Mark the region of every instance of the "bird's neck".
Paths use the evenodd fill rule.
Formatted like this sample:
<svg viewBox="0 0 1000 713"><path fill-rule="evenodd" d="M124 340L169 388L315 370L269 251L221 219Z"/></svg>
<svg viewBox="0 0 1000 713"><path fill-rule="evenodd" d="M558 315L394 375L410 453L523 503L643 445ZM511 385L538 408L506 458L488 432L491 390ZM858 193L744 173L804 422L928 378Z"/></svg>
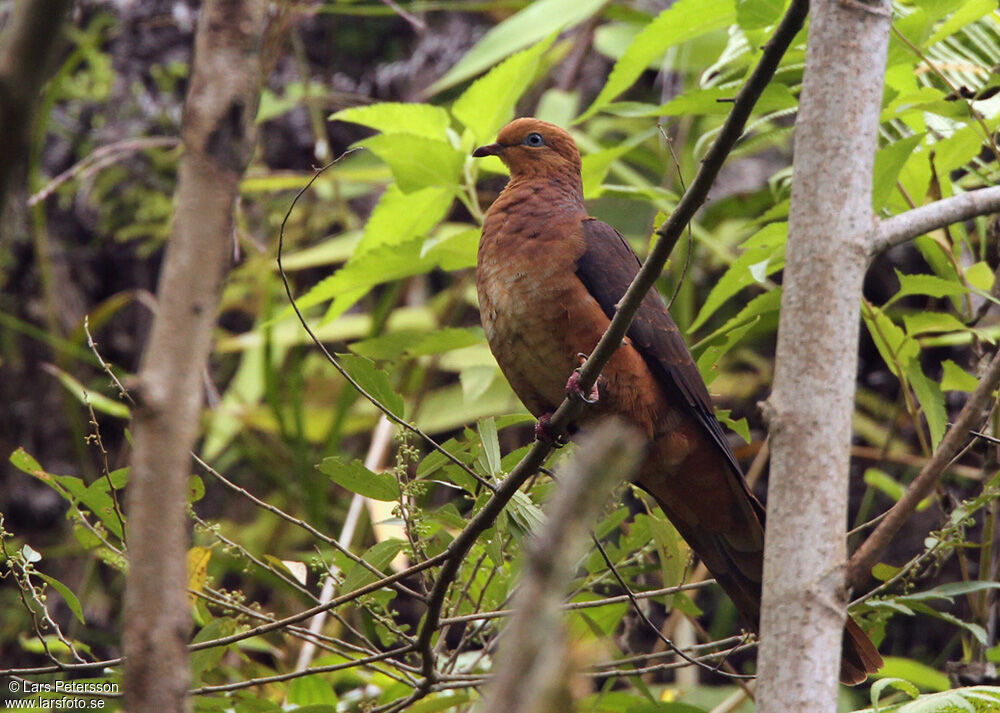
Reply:
<svg viewBox="0 0 1000 713"><path fill-rule="evenodd" d="M547 175L514 175L498 199L504 204L523 203L532 207L533 212L546 212L573 213L581 211L585 212L582 181L579 173L552 173Z"/></svg>

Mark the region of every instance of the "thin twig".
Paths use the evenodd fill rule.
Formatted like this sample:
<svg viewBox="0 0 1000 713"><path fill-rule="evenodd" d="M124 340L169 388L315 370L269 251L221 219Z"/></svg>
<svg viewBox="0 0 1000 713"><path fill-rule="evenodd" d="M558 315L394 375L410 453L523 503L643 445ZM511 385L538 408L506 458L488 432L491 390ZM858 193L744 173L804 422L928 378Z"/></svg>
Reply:
<svg viewBox="0 0 1000 713"><path fill-rule="evenodd" d="M924 498L931 493L949 462L965 443L968 437L968 432L981 420L983 411L1000 381L1000 352L989 365L980 382L969 398L953 425L944 436L933 455L918 475L908 486L904 494L890 509L882 521L851 557L847 567L847 583L852 588L858 588L863 585L881 553Z"/></svg>
<svg viewBox="0 0 1000 713"><path fill-rule="evenodd" d="M314 333L298 306L292 292L290 283L282 263L285 228L297 202L311 187L314 182L328 169L360 148L351 148L318 169L306 184L295 195L281 223L276 260L278 269L285 291L293 310L302 326L313 342L321 351L326 358L354 389L394 423L410 431L421 438L435 450L439 452L489 490L495 491L496 487L455 456L445 449L432 438L416 426L399 417L390 410L351 376Z"/></svg>
<svg viewBox="0 0 1000 713"><path fill-rule="evenodd" d="M947 225L1000 211L1000 186L992 186L941 199L883 220L877 228L870 249L870 254L874 256L905 242Z"/></svg>

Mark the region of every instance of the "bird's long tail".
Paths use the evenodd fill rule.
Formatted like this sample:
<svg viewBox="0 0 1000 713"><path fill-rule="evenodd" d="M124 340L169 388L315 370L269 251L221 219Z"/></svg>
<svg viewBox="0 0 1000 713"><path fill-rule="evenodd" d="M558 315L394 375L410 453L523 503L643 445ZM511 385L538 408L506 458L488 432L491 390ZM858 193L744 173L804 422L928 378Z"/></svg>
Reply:
<svg viewBox="0 0 1000 713"><path fill-rule="evenodd" d="M654 467L655 455L649 458L637 482L654 497L668 517L734 603L743 623L755 632L759 631L764 532L764 509L746 487L741 477L737 478L721 458L706 458L704 449L664 473L662 467ZM841 673L841 682L850 685L859 684L882 666L882 660L872 641L849 616L844 633ZM685 477L681 474L698 473L698 478Z"/></svg>

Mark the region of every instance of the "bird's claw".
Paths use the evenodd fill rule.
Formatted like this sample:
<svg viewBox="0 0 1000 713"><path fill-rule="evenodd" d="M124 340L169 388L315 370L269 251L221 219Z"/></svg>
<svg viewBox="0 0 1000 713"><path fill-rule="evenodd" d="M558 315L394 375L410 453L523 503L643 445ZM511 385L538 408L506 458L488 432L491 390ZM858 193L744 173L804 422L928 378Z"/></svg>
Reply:
<svg viewBox="0 0 1000 713"><path fill-rule="evenodd" d="M553 432L551 425L551 414L543 414L536 423L534 429L535 438L539 441L549 444L556 448L562 448L566 443L566 439L565 434Z"/></svg>
<svg viewBox="0 0 1000 713"><path fill-rule="evenodd" d="M580 385L580 374L578 370L574 370L570 376L566 384L566 391L568 395L578 398L587 404L591 405L596 404L599 400L599 389L597 383L592 386L589 394L585 396Z"/></svg>

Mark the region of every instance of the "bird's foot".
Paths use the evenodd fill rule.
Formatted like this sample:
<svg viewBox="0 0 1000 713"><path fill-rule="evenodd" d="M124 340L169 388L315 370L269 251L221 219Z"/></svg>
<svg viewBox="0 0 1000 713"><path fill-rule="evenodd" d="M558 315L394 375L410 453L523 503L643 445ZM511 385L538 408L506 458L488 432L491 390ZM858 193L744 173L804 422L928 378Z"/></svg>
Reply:
<svg viewBox="0 0 1000 713"><path fill-rule="evenodd" d="M553 430L551 424L551 414L547 413L540 416L534 427L534 433L537 440L551 445L556 448L562 448L566 443L566 437L564 433L558 433Z"/></svg>
<svg viewBox="0 0 1000 713"><path fill-rule="evenodd" d="M566 394L572 397L577 397L585 403L591 405L598 402L600 397L598 386L600 382L600 376L597 382L592 386L588 395L585 395L580 384L580 374L579 370L574 370L570 376L566 384ZM581 362L586 360L586 355L580 354Z"/></svg>

